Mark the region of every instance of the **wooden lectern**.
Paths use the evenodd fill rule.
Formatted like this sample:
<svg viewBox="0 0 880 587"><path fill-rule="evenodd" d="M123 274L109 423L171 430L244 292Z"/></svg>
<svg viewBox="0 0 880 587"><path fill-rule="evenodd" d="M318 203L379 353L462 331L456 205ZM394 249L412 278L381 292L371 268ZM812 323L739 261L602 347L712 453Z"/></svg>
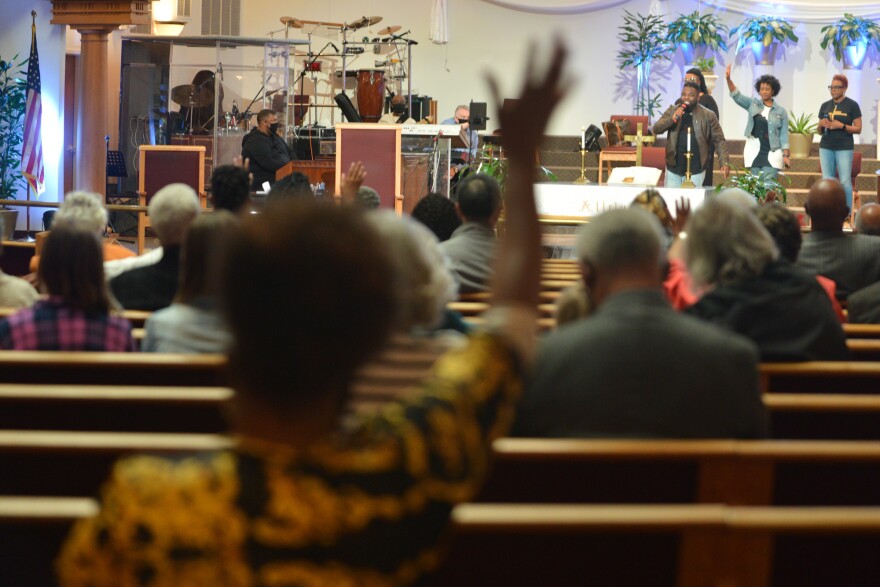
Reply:
<svg viewBox="0 0 880 587"><path fill-rule="evenodd" d="M139 150L139 164L138 193L140 206L147 206L151 197L162 188L173 183L183 183L193 188L198 195L201 207L206 208L205 175L204 177L205 146L164 146L140 145ZM144 252L145 230L151 224L146 212L138 212L137 251L139 255Z"/></svg>
<svg viewBox="0 0 880 587"><path fill-rule="evenodd" d="M380 196L380 207L394 209L398 214L402 214L403 197L401 191L402 160L401 145L402 127L398 125L380 125L368 123L341 123L336 125L336 196L341 194L341 175L347 171L352 162L361 161L367 174L365 184L378 192Z"/></svg>

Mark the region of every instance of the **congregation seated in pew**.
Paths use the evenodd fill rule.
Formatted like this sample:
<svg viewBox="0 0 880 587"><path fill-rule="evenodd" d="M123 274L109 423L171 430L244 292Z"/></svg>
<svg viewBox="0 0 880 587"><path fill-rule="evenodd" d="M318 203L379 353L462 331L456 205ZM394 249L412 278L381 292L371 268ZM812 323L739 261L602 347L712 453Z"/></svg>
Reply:
<svg viewBox="0 0 880 587"><path fill-rule="evenodd" d="M546 74L528 79L519 100L506 104L498 115L508 136L507 238L500 244L493 288L494 306L487 331L469 339L466 347L443 356L418 394L349 430L339 431L337 423L355 372L384 343L394 324L394 273L387 246L364 217L366 212L350 206L330 206L304 200L269 203L264 213L246 220L229 239L230 253L221 290L234 338L229 370L236 396L229 416L240 444L232 450L205 452L183 459L136 457L119 462L104 491L100 513L74 526L58 564L62 585L134 584L138 577L150 576L155 582L220 584L231 575L248 584L268 575L296 585L302 578L334 584L367 582L404 585L418 583L440 563L437 542L445 530L452 505L475 495L485 470L492 440L506 432L533 346L540 263L540 236L532 187L533 158L551 114L564 92L561 83L565 51L559 44Z"/></svg>
<svg viewBox="0 0 880 587"><path fill-rule="evenodd" d="M35 288L27 281L19 277L8 275L0 269L0 307L15 308L20 308L30 306L38 299L39 294ZM0 234L4 234L5 226L5 219L0 216ZM0 256L3 252L3 246L0 242Z"/></svg>
<svg viewBox="0 0 880 587"><path fill-rule="evenodd" d="M665 254L660 224L653 215L638 207L604 212L582 228L576 248L595 309L590 316L553 331L543 339L533 375L520 402L513 432L518 436L557 437L757 438L766 435L766 415L758 392L757 349L749 340L673 310L661 289Z"/></svg>

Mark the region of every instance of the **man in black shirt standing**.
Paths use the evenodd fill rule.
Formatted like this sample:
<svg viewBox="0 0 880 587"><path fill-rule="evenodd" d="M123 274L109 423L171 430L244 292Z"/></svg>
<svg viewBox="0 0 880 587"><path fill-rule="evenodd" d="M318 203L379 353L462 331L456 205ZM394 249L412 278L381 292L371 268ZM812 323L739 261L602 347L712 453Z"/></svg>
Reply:
<svg viewBox="0 0 880 587"><path fill-rule="evenodd" d="M721 164L720 169L726 179L730 172L728 151L723 131L714 113L699 104L699 88L694 82L686 81L683 87L680 101L670 106L653 127L655 137L668 131L666 147L666 187L680 187L687 170L686 152L692 152L690 168L692 182L697 186L702 186L706 169L711 168L708 159L710 152L710 145L714 145Z"/></svg>
<svg viewBox="0 0 880 587"><path fill-rule="evenodd" d="M296 157L282 137L278 135L279 124L277 115L272 109L263 109L257 115L257 126L248 133L242 140L242 158L249 161L249 169L253 176L252 189L256 191L261 191L263 182L275 183L275 172Z"/></svg>

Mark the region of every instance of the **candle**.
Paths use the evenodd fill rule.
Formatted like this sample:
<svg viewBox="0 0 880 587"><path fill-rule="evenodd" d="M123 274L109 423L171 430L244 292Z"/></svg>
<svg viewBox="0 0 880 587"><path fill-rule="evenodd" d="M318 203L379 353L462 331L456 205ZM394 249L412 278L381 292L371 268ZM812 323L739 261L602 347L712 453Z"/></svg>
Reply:
<svg viewBox="0 0 880 587"><path fill-rule="evenodd" d="M687 130L687 152L691 152L691 129L690 126Z"/></svg>
<svg viewBox="0 0 880 587"><path fill-rule="evenodd" d="M581 150L585 150L585 139L586 127L582 127L581 140Z"/></svg>

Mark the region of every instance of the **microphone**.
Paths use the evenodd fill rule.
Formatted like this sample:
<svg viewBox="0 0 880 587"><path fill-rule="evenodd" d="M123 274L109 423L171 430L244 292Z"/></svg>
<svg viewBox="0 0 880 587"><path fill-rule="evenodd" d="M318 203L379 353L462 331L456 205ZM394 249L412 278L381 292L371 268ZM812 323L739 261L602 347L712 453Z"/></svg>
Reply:
<svg viewBox="0 0 880 587"><path fill-rule="evenodd" d="M223 71L223 67L221 62L220 64L219 62L217 70L221 78L221 81L224 81Z"/></svg>
<svg viewBox="0 0 880 587"><path fill-rule="evenodd" d="M336 53L339 53L340 51L339 49L334 43L330 42L331 43L327 43L333 48Z"/></svg>

